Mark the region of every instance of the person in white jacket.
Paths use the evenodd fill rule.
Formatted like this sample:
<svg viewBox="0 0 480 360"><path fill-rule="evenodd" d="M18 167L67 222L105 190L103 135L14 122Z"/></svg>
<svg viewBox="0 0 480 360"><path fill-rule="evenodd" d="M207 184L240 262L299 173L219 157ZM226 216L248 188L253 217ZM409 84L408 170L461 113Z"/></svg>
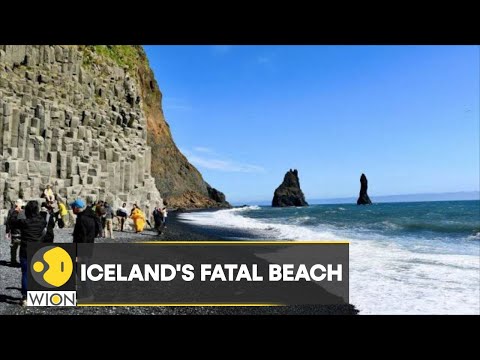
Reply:
<svg viewBox="0 0 480 360"><path fill-rule="evenodd" d="M52 189L50 185L47 185L43 193L43 194L45 198L48 203L53 203L55 200L55 196Z"/></svg>
<svg viewBox="0 0 480 360"><path fill-rule="evenodd" d="M163 228L166 228L166 220L168 212L167 213L167 208L165 207L163 207L161 211L163 216Z"/></svg>

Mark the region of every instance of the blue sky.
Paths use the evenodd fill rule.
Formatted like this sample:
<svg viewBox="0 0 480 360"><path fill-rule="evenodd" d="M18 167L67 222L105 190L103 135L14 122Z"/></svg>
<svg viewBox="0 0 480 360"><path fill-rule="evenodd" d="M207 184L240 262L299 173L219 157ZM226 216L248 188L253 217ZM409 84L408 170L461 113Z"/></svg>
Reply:
<svg viewBox="0 0 480 360"><path fill-rule="evenodd" d="M357 196L359 189L359 177L363 171L369 179L370 196L479 190L480 136L479 103L480 62L478 46L144 46L163 95L163 109L176 143L209 183L224 192L229 200L235 202L252 202L271 199L288 168L298 168L303 191L307 199Z"/></svg>

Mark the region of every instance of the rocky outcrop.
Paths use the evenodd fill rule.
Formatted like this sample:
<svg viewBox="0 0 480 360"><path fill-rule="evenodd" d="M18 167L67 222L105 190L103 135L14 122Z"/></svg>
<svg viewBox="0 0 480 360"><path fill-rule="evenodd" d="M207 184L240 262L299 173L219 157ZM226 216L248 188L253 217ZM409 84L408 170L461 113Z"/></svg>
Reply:
<svg viewBox="0 0 480 360"><path fill-rule="evenodd" d="M173 202L165 201L165 204L170 207L181 208L185 209L208 208L230 208L231 206L228 202L220 203L214 200L207 196L205 196L196 191L185 190L181 195L175 197Z"/></svg>
<svg viewBox="0 0 480 360"><path fill-rule="evenodd" d="M297 170L292 170L290 169L285 175L284 179L282 183L275 191L274 196L272 202L272 207L302 206L309 206L305 199L305 197L300 187L300 183Z"/></svg>
<svg viewBox="0 0 480 360"><path fill-rule="evenodd" d="M221 205L227 207L231 206L230 205L226 200L225 194L216 189L211 187L208 183L206 183L207 187L208 195L209 193L209 198Z"/></svg>
<svg viewBox="0 0 480 360"><path fill-rule="evenodd" d="M51 184L56 192L69 200L80 196L106 200L116 206L122 202L139 202L148 213L162 200L160 193L168 200L170 206L201 207L216 207L218 202L210 198L208 188L201 175L180 152L173 141L161 108L161 95L142 46L96 46L0 45L0 209L7 209L16 198L31 199L39 197L45 185Z"/></svg>
<svg viewBox="0 0 480 360"><path fill-rule="evenodd" d="M363 175L363 172L360 178L361 187L358 200L357 201L357 205L365 205L372 204L372 203L367 193L368 187L368 181L364 173Z"/></svg>

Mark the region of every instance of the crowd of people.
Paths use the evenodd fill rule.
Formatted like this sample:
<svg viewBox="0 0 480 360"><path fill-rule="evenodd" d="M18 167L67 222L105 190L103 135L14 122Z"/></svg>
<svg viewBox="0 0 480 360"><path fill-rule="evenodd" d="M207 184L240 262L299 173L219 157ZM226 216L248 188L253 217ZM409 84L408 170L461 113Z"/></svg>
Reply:
<svg viewBox="0 0 480 360"><path fill-rule="evenodd" d="M37 242L50 243L54 242L54 226L61 228L70 226L70 218L66 203L59 195L55 195L49 184L43 193L44 202L40 206L36 200L29 201L25 204L22 199L17 200L8 212L6 224L6 237L11 243L10 260L12 266L20 266L22 273L21 285L22 305L26 305L27 289L27 255L26 250L28 242ZM146 215L135 202L129 215L126 202L115 211L110 204L105 201L90 202L85 203L82 199L78 198L69 205L76 218L73 233L73 243L94 243L96 238L109 238L114 239L113 225L114 219L118 219L120 231L124 231L125 223L128 218L132 219L136 233L143 232L147 223L153 229ZM166 207L156 206L152 214L157 234L161 235L166 226L167 211Z"/></svg>

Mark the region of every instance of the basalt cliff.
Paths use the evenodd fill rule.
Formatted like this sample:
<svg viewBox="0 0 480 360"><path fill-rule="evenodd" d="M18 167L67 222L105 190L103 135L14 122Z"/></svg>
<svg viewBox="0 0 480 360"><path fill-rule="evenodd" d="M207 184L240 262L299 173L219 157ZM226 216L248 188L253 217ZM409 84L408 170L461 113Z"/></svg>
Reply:
<svg viewBox="0 0 480 360"><path fill-rule="evenodd" d="M170 207L206 207L229 206L221 192L209 186L195 167L191 165L175 144L162 110L162 96L142 46L22 45L0 45L0 208L3 214L17 198L38 199L47 183L52 185L56 193L69 200L79 197L91 197L108 201L116 206L123 202L137 202L149 212L157 204L164 202Z"/></svg>

